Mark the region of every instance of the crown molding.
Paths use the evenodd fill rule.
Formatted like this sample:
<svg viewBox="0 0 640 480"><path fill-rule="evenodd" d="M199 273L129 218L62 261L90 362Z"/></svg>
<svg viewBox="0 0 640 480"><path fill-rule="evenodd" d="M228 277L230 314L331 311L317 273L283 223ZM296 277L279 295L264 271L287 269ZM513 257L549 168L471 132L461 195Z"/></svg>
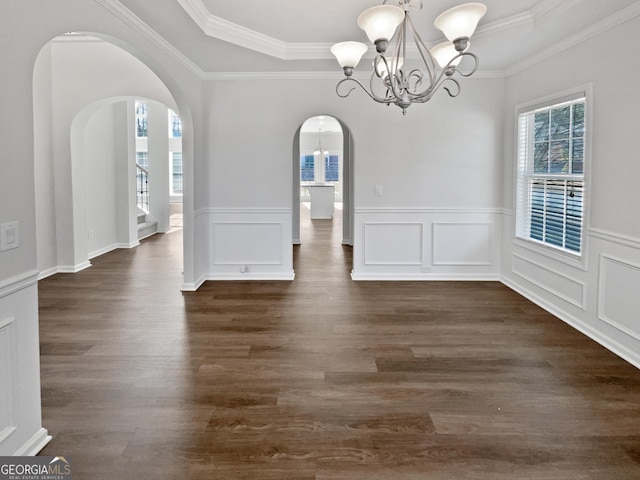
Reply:
<svg viewBox="0 0 640 480"><path fill-rule="evenodd" d="M530 13L534 21L538 22L547 16L554 16L558 15L581 2L583 0L543 0L536 5L531 9Z"/></svg>
<svg viewBox="0 0 640 480"><path fill-rule="evenodd" d="M273 72L274 71L256 72L210 72L204 74L204 80L215 81L256 80L326 80L339 81L344 78L344 74L339 70L334 71L293 71L289 72L285 71ZM479 71L474 74L472 78L464 78L465 83L476 79L499 79L506 78L506 73L503 71ZM371 74L370 72L355 72L354 77L361 81L368 81Z"/></svg>
<svg viewBox="0 0 640 480"><path fill-rule="evenodd" d="M548 48L529 58L506 69L506 76L510 76L515 74L545 60L566 50L620 25L627 22L640 15L640 1L592 25L586 29L574 35L563 40L563 42ZM570 0L563 3L576 3L581 0Z"/></svg>
<svg viewBox="0 0 640 480"><path fill-rule="evenodd" d="M330 49L331 44L321 43L287 43L267 35L260 33L211 14L201 0L176 0L206 35L283 60L300 60L333 59ZM558 15L583 0L544 0L530 10L479 27L474 37L478 38L490 36L514 30L531 29L546 17ZM417 49L409 50L412 55L418 56Z"/></svg>
<svg viewBox="0 0 640 480"><path fill-rule="evenodd" d="M255 80L331 80L338 81L344 77L342 71L337 70L335 71L281 71L276 72L272 71L256 72L213 72L205 73L204 79L212 81Z"/></svg>
<svg viewBox="0 0 640 480"><path fill-rule="evenodd" d="M117 0L93 0L98 4L115 16L137 33L141 35L182 66L196 76L203 79L205 75L204 71L181 52Z"/></svg>
<svg viewBox="0 0 640 480"><path fill-rule="evenodd" d="M322 43L308 43L288 44L237 25L212 16L200 0L176 0L208 36L207 29L215 28L220 29L212 36L285 60L334 59L330 52L330 45ZM203 80L323 80L327 79L336 80L343 78L340 71L333 72L315 71L303 72L299 71L285 72L206 72L202 69L117 0L93 0L96 2L175 61L197 77ZM544 50L503 71L477 71L473 78L504 78L512 75L599 34L634 18L640 14L640 1L606 18L559 44ZM530 11L490 23L479 28L475 37L485 37L516 29L532 28L535 24L552 15L557 15L583 0L544 0ZM71 38L67 41L83 41ZM366 73L357 77L369 77ZM92 35L100 35L87 32Z"/></svg>
<svg viewBox="0 0 640 480"><path fill-rule="evenodd" d="M525 12L507 18L495 21L479 27L471 39L487 37L514 30L531 30L534 25L534 18L530 12Z"/></svg>

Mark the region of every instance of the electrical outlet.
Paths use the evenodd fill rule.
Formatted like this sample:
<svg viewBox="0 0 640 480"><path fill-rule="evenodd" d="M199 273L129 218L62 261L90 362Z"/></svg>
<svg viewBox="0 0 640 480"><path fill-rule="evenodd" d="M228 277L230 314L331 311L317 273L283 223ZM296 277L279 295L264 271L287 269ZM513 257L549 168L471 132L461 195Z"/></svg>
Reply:
<svg viewBox="0 0 640 480"><path fill-rule="evenodd" d="M382 186L380 185L374 185L374 195L377 196L382 196Z"/></svg>

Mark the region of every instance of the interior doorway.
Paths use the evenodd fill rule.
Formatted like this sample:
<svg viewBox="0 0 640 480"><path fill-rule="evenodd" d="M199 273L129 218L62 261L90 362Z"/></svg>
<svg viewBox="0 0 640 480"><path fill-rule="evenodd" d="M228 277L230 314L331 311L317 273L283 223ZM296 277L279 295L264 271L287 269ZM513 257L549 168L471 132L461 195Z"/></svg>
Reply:
<svg viewBox="0 0 640 480"><path fill-rule="evenodd" d="M170 197L182 190L182 118L178 117L178 105L164 82L142 62L120 47L100 38L88 35L57 36L43 47L34 65L34 174L36 182L36 223L39 279L59 272L76 273L90 266L93 259L118 248L134 248L140 240L150 235L147 224L153 224L154 232L167 232L170 228ZM149 122L144 121L144 137L137 132L136 103L144 103ZM146 187L141 195L143 201L138 200L137 185L139 178ZM143 156L146 178L138 173L136 163L142 163ZM136 206L141 203L147 207L142 221ZM148 92L148 97L131 96L132 92ZM186 188L187 196L192 195L191 189Z"/></svg>
<svg viewBox="0 0 640 480"><path fill-rule="evenodd" d="M294 137L293 156L292 244L301 244L300 227L301 207L304 201L304 208L311 208L311 196L315 189L319 191L332 188L335 207L341 209L342 227L342 244L353 246L353 141L350 131L342 121L330 115L319 115L308 118L298 129Z"/></svg>

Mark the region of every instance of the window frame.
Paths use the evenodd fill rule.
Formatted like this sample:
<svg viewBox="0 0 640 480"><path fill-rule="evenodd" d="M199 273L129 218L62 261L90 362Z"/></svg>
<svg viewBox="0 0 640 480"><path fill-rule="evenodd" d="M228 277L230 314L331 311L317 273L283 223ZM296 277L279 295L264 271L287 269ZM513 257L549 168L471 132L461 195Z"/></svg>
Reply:
<svg viewBox="0 0 640 480"><path fill-rule="evenodd" d="M176 197L183 196L184 192L184 176L183 151L169 151L169 162L170 166L169 170L170 188L170 195ZM180 174L180 182L181 190L179 191L175 190L175 175ZM176 155L180 155L180 172L175 172L175 169Z"/></svg>
<svg viewBox="0 0 640 480"><path fill-rule="evenodd" d="M148 105L144 102L140 101L136 101L134 105L135 117L135 137L140 139L144 138L148 138ZM142 120L143 124L141 126L140 121ZM141 128L143 133L141 135Z"/></svg>
<svg viewBox="0 0 640 480"><path fill-rule="evenodd" d="M591 190L590 186L591 170L591 149L593 106L592 84L586 84L555 94L524 103L516 105L514 123L514 161L513 184L513 215L512 240L514 244L531 251L586 271L589 248L589 223ZM580 252L576 252L525 236L520 235L521 191L520 133L519 122L521 115L575 100L584 97L584 129L585 127L582 184L582 208L581 247ZM570 175L562 175L544 174L539 177L572 180Z"/></svg>

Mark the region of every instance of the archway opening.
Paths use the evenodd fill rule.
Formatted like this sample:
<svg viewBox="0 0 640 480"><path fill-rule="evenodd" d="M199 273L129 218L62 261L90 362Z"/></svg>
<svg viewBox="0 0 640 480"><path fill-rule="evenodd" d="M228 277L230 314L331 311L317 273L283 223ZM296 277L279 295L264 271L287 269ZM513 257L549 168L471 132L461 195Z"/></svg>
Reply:
<svg viewBox="0 0 640 480"><path fill-rule="evenodd" d="M339 229L339 244L353 246L353 218L354 214L353 191L354 180L353 175L353 139L347 126L340 120L334 116L323 114L307 118L299 127L294 137L293 156L292 243L296 245L302 244L301 231L301 215L305 215L312 221L333 221L333 229Z"/></svg>
<svg viewBox="0 0 640 480"><path fill-rule="evenodd" d="M40 51L34 70L34 125L38 259L41 278L60 272L72 273L90 266L90 259L114 249L135 247L146 234L139 234L136 206L136 156L141 150L137 144L135 103L148 103L150 116L149 133L144 150L149 156L146 166L155 171L153 181L155 191L147 192L156 198L156 210L146 210L159 233L170 231L170 202L177 190L191 192L187 183L182 181L182 124L175 99L165 84L146 64L110 41L88 35L64 35L53 39ZM178 118L180 138L174 138L176 129L172 127L172 115ZM172 169L178 152L181 170Z"/></svg>

